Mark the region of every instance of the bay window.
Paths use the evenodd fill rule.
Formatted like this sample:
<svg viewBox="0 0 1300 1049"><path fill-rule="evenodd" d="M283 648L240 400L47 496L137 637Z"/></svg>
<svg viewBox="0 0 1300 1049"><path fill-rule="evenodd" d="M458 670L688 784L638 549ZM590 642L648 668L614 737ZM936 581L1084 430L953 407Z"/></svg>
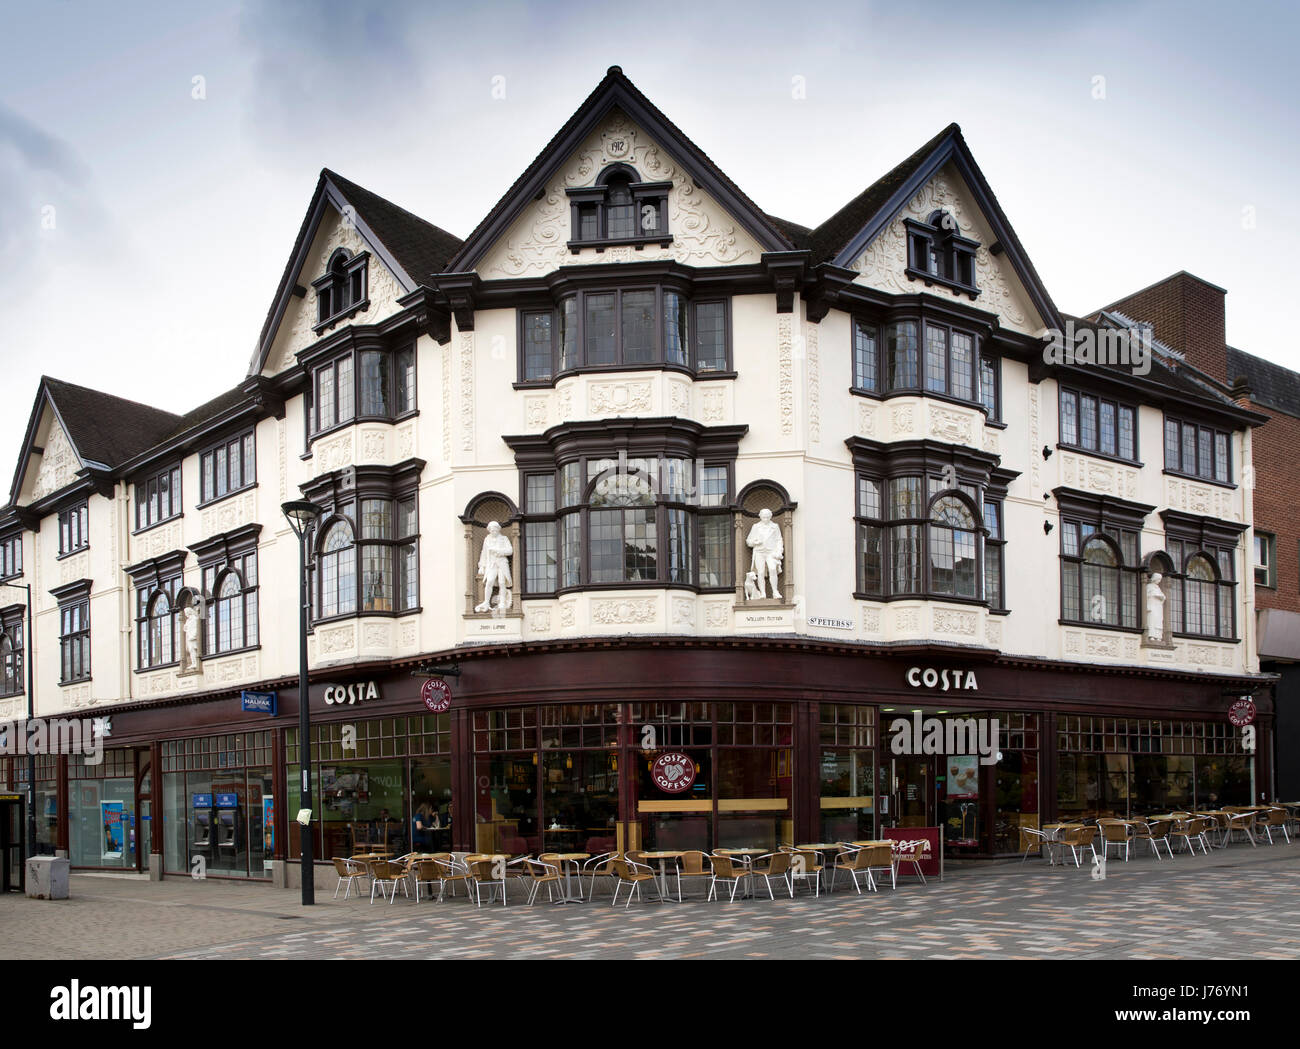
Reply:
<svg viewBox="0 0 1300 1049"><path fill-rule="evenodd" d="M980 353L980 340L973 332L931 321L901 320L880 325L860 318L853 322L852 387L855 392L879 395L898 393L935 394L985 408L990 419L999 417L997 360Z"/></svg>
<svg viewBox="0 0 1300 1049"><path fill-rule="evenodd" d="M414 346L405 345L399 347L356 350L335 356L311 367L312 381L308 411L309 437L358 420L398 421L416 410L416 383Z"/></svg>
<svg viewBox="0 0 1300 1049"><path fill-rule="evenodd" d="M729 330L727 300L691 300L685 289L653 286L579 291L563 298L556 310L520 310L518 336L520 381L524 383L550 383L559 373L584 368L635 368L668 365L702 374L729 370Z"/></svg>

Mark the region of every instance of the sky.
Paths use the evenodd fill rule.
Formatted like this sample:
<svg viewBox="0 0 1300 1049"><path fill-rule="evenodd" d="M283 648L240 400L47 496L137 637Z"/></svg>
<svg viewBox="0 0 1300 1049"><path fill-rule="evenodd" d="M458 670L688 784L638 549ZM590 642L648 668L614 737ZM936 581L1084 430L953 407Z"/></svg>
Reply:
<svg viewBox="0 0 1300 1049"><path fill-rule="evenodd" d="M674 2L632 8L585 2L483 3L310 0L144 4L0 2L0 299L8 308L0 333L0 470L12 470L42 373L183 413L241 381L321 168L326 166L461 237L467 235L614 63L768 213L813 226L955 120L1058 307L1082 315L1184 268L1226 289L1228 343L1300 370L1300 349L1285 333L1284 306L1295 294L1290 237L1300 225L1295 184L1300 76L1292 51L1300 10L1284 3L882 3Z"/></svg>

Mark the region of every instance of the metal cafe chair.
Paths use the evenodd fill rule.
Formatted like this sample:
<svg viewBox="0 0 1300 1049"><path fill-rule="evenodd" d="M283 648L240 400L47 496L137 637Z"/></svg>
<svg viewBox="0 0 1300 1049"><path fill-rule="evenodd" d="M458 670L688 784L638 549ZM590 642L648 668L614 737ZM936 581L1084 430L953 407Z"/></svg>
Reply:
<svg viewBox="0 0 1300 1049"><path fill-rule="evenodd" d="M396 889L399 883L403 889L405 895L409 898L409 892L407 878L407 872L404 867L394 862L384 859L376 859L371 861L371 901L372 905L375 888L380 888L381 899L385 896L383 885L391 885L391 892L389 896L390 905L395 901Z"/></svg>
<svg viewBox="0 0 1300 1049"><path fill-rule="evenodd" d="M821 880L824 869L824 857L819 851L804 849L797 849L792 846L782 846L782 850L791 855L791 865L789 875L792 896L795 881L807 881L811 878L815 891L815 896L819 897Z"/></svg>
<svg viewBox="0 0 1300 1049"><path fill-rule="evenodd" d="M619 893L623 885L627 885L629 890L625 908L629 906L634 895L639 899L643 898L641 894L641 886L647 882L659 892L658 884L653 871L649 866L629 859L615 858L612 863L617 881L612 905L616 905Z"/></svg>
<svg viewBox="0 0 1300 1049"><path fill-rule="evenodd" d="M753 878L763 877L771 900L774 900L771 881L771 877L778 877L792 899L794 894L791 878L792 858L786 851L779 851L761 856L751 868L751 874Z"/></svg>
<svg viewBox="0 0 1300 1049"><path fill-rule="evenodd" d="M554 890L560 883L560 871L558 866L553 863L525 858L523 865L531 882L531 886L527 902L529 906L533 905L541 887L546 886L548 903L554 901Z"/></svg>
<svg viewBox="0 0 1300 1049"><path fill-rule="evenodd" d="M707 854L699 850L687 850L682 853L677 864L676 871L678 894L678 902L682 902L682 879L712 879L712 873Z"/></svg>
<svg viewBox="0 0 1300 1049"><path fill-rule="evenodd" d="M709 856L712 867L712 878L709 891L708 900L712 900L719 883L731 883L730 900L735 901L736 892L743 880L752 879L752 870L729 855L721 855L714 853Z"/></svg>
<svg viewBox="0 0 1300 1049"><path fill-rule="evenodd" d="M338 890L341 886L345 888L345 901L349 896L353 882L368 877L366 869L362 863L348 858L334 857L333 862L339 878L333 898L337 898ZM362 886L358 885L358 900Z"/></svg>
<svg viewBox="0 0 1300 1049"><path fill-rule="evenodd" d="M1055 840L1047 832L1034 828L1022 826L1020 831L1024 845L1024 853L1022 857L1022 865L1033 850L1041 853L1044 848L1048 850L1049 863L1052 858L1051 851L1056 844Z"/></svg>
<svg viewBox="0 0 1300 1049"><path fill-rule="evenodd" d="M588 878L587 898L594 899L596 881L597 877L609 879L615 886L617 891L617 876L613 868L613 861L619 858L619 852L612 851L593 856L583 863L579 873L579 879Z"/></svg>
<svg viewBox="0 0 1300 1049"><path fill-rule="evenodd" d="M1133 838L1133 829L1127 821L1112 819L1098 819L1098 826L1102 834L1103 846L1103 857L1108 856L1110 847L1114 846L1118 850L1122 848L1125 862L1129 860L1130 845Z"/></svg>
<svg viewBox="0 0 1300 1049"><path fill-rule="evenodd" d="M1287 827L1287 810L1283 807L1274 805L1269 807L1266 820L1263 827L1270 844L1274 844L1272 833L1273 827L1281 830L1288 845L1291 841Z"/></svg>
<svg viewBox="0 0 1300 1049"><path fill-rule="evenodd" d="M876 846L858 847L853 852L843 851L837 858L833 868L832 883L832 891L841 869L850 874L858 894L862 893L859 876L865 876L868 889L872 891L878 891L871 870L874 850Z"/></svg>

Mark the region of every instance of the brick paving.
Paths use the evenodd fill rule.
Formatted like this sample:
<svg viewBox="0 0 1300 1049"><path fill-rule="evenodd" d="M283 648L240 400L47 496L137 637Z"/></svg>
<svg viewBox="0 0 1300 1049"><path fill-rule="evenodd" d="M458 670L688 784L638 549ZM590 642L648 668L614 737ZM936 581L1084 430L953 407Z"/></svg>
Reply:
<svg viewBox="0 0 1300 1049"><path fill-rule="evenodd" d="M1106 881L1092 881L1088 868L1049 868L1040 861L954 864L944 882L901 879L897 890L859 896L843 881L835 894L776 899L704 903L704 883L688 886L684 905L633 902L631 909L611 908L607 890L585 906L524 906L525 888L513 889L508 907L475 907L463 897L415 904L399 895L396 903L332 900L333 874L318 874L318 906L301 908L298 893L259 885L174 878L160 883L73 873L69 901L30 901L11 893L0 901L0 957L12 959L63 958L303 959L406 958L806 958L810 959L1107 958L1300 958L1300 848L1299 844L1251 847L1240 845L1195 858L1111 860Z"/></svg>

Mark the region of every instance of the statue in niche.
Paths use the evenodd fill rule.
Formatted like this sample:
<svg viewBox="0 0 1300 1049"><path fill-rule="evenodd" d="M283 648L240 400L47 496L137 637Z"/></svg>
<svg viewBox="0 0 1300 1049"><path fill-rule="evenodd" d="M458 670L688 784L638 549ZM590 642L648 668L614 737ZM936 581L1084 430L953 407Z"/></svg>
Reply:
<svg viewBox="0 0 1300 1049"><path fill-rule="evenodd" d="M197 672L200 668L200 613L192 601L182 609L182 631L184 646L181 673Z"/></svg>
<svg viewBox="0 0 1300 1049"><path fill-rule="evenodd" d="M759 521L752 526L746 541L748 547L752 549L751 572L756 578L756 590L759 598L767 598L767 584L770 580L772 598L781 597L779 582L784 550L780 527L772 519L772 512L764 508L759 515Z"/></svg>
<svg viewBox="0 0 1300 1049"><path fill-rule="evenodd" d="M502 534L500 523L493 521L488 524L488 533L484 541L476 575L484 581L483 601L474 608L475 613L491 612L502 613L512 606L510 559L514 554L513 545L508 537ZM493 606L492 599L494 588L497 592L497 603Z"/></svg>
<svg viewBox="0 0 1300 1049"><path fill-rule="evenodd" d="M1166 596L1161 586L1162 576L1159 572L1152 574L1146 587L1146 636L1150 641L1164 642L1164 604L1166 600Z"/></svg>

